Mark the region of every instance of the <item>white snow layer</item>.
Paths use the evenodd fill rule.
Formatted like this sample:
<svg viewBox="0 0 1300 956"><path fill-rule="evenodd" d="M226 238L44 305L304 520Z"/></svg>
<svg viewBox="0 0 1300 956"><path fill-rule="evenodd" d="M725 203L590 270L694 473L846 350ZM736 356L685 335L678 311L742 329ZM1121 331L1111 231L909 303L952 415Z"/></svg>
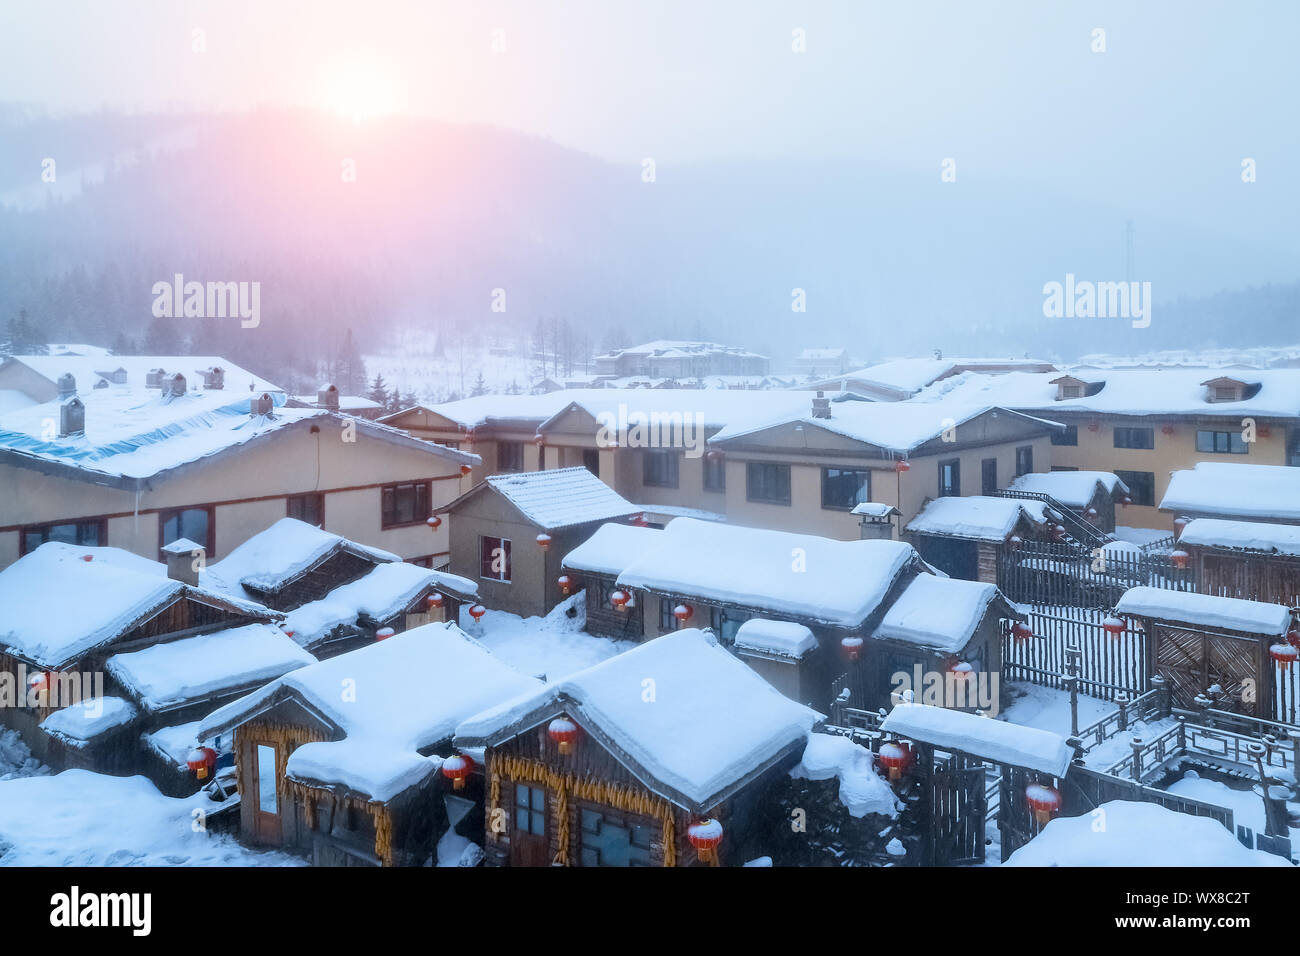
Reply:
<svg viewBox="0 0 1300 956"><path fill-rule="evenodd" d="M337 552L344 550L367 557L377 563L402 561L398 555L354 542L296 519L285 517L246 540L221 560L207 566L200 582L227 591L244 584L263 591L273 591Z"/></svg>
<svg viewBox="0 0 1300 956"><path fill-rule="evenodd" d="M890 786L874 768L875 758L871 752L844 736L815 733L810 733L801 761L791 772L791 776L813 780L825 780L835 777L839 782L838 797L851 815L856 818L872 813L896 817L901 806Z"/></svg>
<svg viewBox="0 0 1300 956"><path fill-rule="evenodd" d="M545 530L555 530L587 523L628 517L639 513L640 509L625 499L583 465L574 467L530 472L490 475L485 482L501 494L532 523Z"/></svg>
<svg viewBox="0 0 1300 956"><path fill-rule="evenodd" d="M1160 506L1161 511L1228 517L1256 517L1272 521L1300 521L1300 467L1207 462L1198 462L1193 469L1174 471Z"/></svg>
<svg viewBox="0 0 1300 956"><path fill-rule="evenodd" d="M1023 519L1033 526L1042 526L1046 521L1043 502L1031 499L1021 499L990 496L972 496L960 497L946 496L929 501L922 510L907 526L906 531L917 534L934 534L1000 543L1010 535Z"/></svg>
<svg viewBox="0 0 1300 956"><path fill-rule="evenodd" d="M1271 636L1283 634L1289 629L1291 617L1289 608L1281 605L1144 586L1129 589L1115 606L1116 613L1152 618L1157 620Z"/></svg>
<svg viewBox="0 0 1300 956"><path fill-rule="evenodd" d="M1000 593L995 585L918 573L888 609L872 636L876 639L895 640L949 653L959 651L970 641L994 602L1002 603Z"/></svg>
<svg viewBox="0 0 1300 956"><path fill-rule="evenodd" d="M137 716L136 708L128 701L120 697L107 696L86 699L54 712L41 723L41 729L57 739L73 747L82 747L100 734L127 724Z"/></svg>
<svg viewBox="0 0 1300 956"><path fill-rule="evenodd" d="M1060 735L1052 732L1013 724L955 710L918 704L900 704L889 713L881 725L882 730L912 740L933 745L942 749L955 750L992 761L1049 773L1057 777L1063 776L1073 757L1073 750Z"/></svg>
<svg viewBox="0 0 1300 956"><path fill-rule="evenodd" d="M1292 556L1300 556L1300 526L1249 521L1243 521L1209 518L1195 518L1186 525L1178 540L1180 545L1188 545L1253 551Z"/></svg>
<svg viewBox="0 0 1300 956"><path fill-rule="evenodd" d="M1048 494L1065 505L1076 508L1085 507L1097 494L1099 489L1107 495L1127 494L1130 490L1116 475L1107 472L1093 471L1073 471L1069 472L1039 472L1024 474L1014 479L1009 486L1009 490Z"/></svg>
<svg viewBox="0 0 1300 956"><path fill-rule="evenodd" d="M609 522L600 526L586 541L569 551L562 561L564 569L617 576L633 561L658 545L663 533L661 529Z"/></svg>
<svg viewBox="0 0 1300 956"><path fill-rule="evenodd" d="M752 618L741 624L735 635L734 646L739 649L750 649L790 658L797 659L818 646L818 641L810 629L801 624L757 618Z"/></svg>

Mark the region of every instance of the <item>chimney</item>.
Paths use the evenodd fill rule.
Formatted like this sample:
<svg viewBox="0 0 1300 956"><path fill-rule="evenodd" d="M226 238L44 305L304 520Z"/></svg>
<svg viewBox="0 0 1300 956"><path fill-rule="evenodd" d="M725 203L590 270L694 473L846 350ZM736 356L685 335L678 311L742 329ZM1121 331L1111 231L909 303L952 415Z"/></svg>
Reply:
<svg viewBox="0 0 1300 956"><path fill-rule="evenodd" d="M318 390L318 405L336 413L339 409L339 395L337 387L331 383Z"/></svg>
<svg viewBox="0 0 1300 956"><path fill-rule="evenodd" d="M74 393L63 399L60 403L60 423L59 438L65 438L84 434L85 424L85 411L84 404Z"/></svg>
<svg viewBox="0 0 1300 956"><path fill-rule="evenodd" d="M204 389L220 390L224 390L224 369L220 367L212 367L203 371L204 385Z"/></svg>
<svg viewBox="0 0 1300 956"><path fill-rule="evenodd" d="M162 550L169 578L184 584L197 587L199 583L199 569L204 566L205 548L190 539L182 538L163 547Z"/></svg>
<svg viewBox="0 0 1300 956"><path fill-rule="evenodd" d="M271 414L274 408L274 402L270 393L262 393L260 396L250 399L250 412L253 417L263 417Z"/></svg>
<svg viewBox="0 0 1300 956"><path fill-rule="evenodd" d="M812 402L812 418L817 419L831 419L831 411L830 400L825 398L823 392L819 390Z"/></svg>
<svg viewBox="0 0 1300 956"><path fill-rule="evenodd" d="M860 540L893 540L894 534L894 526L892 521L887 519L882 521L868 520L864 518L860 523Z"/></svg>
<svg viewBox="0 0 1300 956"><path fill-rule="evenodd" d="M65 373L57 380L58 400L61 402L71 397L76 395L76 381L74 376L70 373Z"/></svg>

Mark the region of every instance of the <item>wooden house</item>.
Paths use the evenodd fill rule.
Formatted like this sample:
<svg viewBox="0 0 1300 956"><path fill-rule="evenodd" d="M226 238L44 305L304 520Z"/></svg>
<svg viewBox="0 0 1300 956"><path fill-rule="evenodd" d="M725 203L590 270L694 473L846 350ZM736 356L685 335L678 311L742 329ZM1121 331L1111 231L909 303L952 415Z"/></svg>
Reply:
<svg viewBox="0 0 1300 956"><path fill-rule="evenodd" d="M1300 526L1282 524L1196 517L1185 526L1178 540L1178 548L1187 552L1200 592L1296 607L1300 605Z"/></svg>
<svg viewBox="0 0 1300 956"><path fill-rule="evenodd" d="M443 758L452 756L451 739L457 723L488 707L541 689L540 682L516 672L451 623L428 625L295 671L212 713L202 721L199 733L204 738L233 731L241 802L240 836L246 842L308 855L316 865L418 865L427 860L453 820L467 821L469 806L482 792L482 776L447 773ZM458 774L463 780L459 789L451 779Z"/></svg>
<svg viewBox="0 0 1300 956"><path fill-rule="evenodd" d="M737 656L786 696L802 702L811 702L821 698L823 689L816 684L814 677L818 669L810 659L820 652L820 644L811 630L804 625L786 621L775 621L762 618L751 618L738 627L732 647Z"/></svg>
<svg viewBox="0 0 1300 956"><path fill-rule="evenodd" d="M535 472L493 475L439 510L450 522L451 559L449 571L477 582L482 602L492 608L526 616L544 616L567 595L560 581L562 558L606 521L636 518L641 512L582 466Z"/></svg>
<svg viewBox="0 0 1300 956"><path fill-rule="evenodd" d="M1173 706L1190 709L1197 705L1197 699L1215 687L1213 699L1217 708L1267 719L1296 720L1296 704L1290 663L1280 667L1273 655L1274 648L1295 650L1287 641L1293 615L1287 606L1144 586L1127 590L1114 609L1120 620L1140 629L1144 636L1147 677L1157 674L1167 682Z"/></svg>
<svg viewBox="0 0 1300 956"><path fill-rule="evenodd" d="M574 589L586 591L586 629L589 633L612 638L641 641L644 637L644 605L631 590L622 591L617 584L618 575L627 567L633 557L657 546L663 529L615 523L602 524L588 539L571 550L562 561L562 572L570 577ZM615 592L619 592L619 602L615 603Z"/></svg>
<svg viewBox="0 0 1300 956"><path fill-rule="evenodd" d="M990 496L941 497L928 501L905 529L906 536L925 561L954 578L997 584L999 556L1024 541L1045 539L1049 525L1044 503L1038 500Z"/></svg>
<svg viewBox="0 0 1300 956"><path fill-rule="evenodd" d="M1277 524L1300 525L1300 467L1300 451L1285 465L1243 464L1199 461L1193 468L1173 471L1159 507L1170 519L1206 517ZM1300 431L1289 429L1299 436Z"/></svg>
<svg viewBox="0 0 1300 956"><path fill-rule="evenodd" d="M253 602L170 578L164 565L116 548L81 547L50 541L0 572L0 687L31 694L13 706L0 707L0 721L20 732L36 757L59 766L66 755L66 740L40 731L42 722L61 707L105 695L106 664L112 658L171 642L210 636L231 629L277 621L281 615ZM122 732L122 724L93 723L78 728ZM98 747L75 755L83 763ZM108 748L107 760L119 760L116 748Z"/></svg>
<svg viewBox="0 0 1300 956"><path fill-rule="evenodd" d="M783 696L703 632L691 629L651 642L467 720L458 727L455 743L460 749L484 748L487 779L485 852L488 864L519 866L667 866L741 864L729 848L743 844L766 788L795 764L819 715Z"/></svg>
<svg viewBox="0 0 1300 956"><path fill-rule="evenodd" d="M1103 533L1113 533L1116 526L1116 505L1124 506L1130 499L1130 489L1119 477L1109 472L1075 470L1021 474L1006 487L1008 492L1030 496L1046 502L1054 508L1060 505L1072 512L1075 517Z"/></svg>

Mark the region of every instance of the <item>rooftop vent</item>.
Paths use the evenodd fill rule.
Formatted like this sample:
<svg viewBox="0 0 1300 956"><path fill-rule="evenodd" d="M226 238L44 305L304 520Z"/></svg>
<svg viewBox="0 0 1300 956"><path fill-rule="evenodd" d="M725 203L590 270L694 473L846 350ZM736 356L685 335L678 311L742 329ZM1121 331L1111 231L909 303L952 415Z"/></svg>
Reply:
<svg viewBox="0 0 1300 956"><path fill-rule="evenodd" d="M819 390L812 402L812 418L817 419L828 419L832 418L830 400L824 397L824 393Z"/></svg>
<svg viewBox="0 0 1300 956"><path fill-rule="evenodd" d="M224 387L224 380L225 372L223 368L219 367L211 367L202 371L204 382L204 388L209 389L222 390Z"/></svg>
<svg viewBox="0 0 1300 956"><path fill-rule="evenodd" d="M85 426L85 410L84 403L73 393L61 401L60 408L60 425L59 438L66 438L84 434Z"/></svg>
<svg viewBox="0 0 1300 956"><path fill-rule="evenodd" d="M58 400L62 401L75 395L77 390L75 377L70 373L66 373L57 380Z"/></svg>
<svg viewBox="0 0 1300 956"><path fill-rule="evenodd" d="M187 388L187 383L185 377L179 372L167 379L167 393L173 397L182 397L186 394Z"/></svg>
<svg viewBox="0 0 1300 956"><path fill-rule="evenodd" d="M318 390L318 400L317 404L332 411L338 411L339 407L339 395L337 387L331 383Z"/></svg>
<svg viewBox="0 0 1300 956"><path fill-rule="evenodd" d="M266 416L272 413L274 407L274 403L272 397L269 393L264 393L254 398L250 399L250 413L256 417Z"/></svg>

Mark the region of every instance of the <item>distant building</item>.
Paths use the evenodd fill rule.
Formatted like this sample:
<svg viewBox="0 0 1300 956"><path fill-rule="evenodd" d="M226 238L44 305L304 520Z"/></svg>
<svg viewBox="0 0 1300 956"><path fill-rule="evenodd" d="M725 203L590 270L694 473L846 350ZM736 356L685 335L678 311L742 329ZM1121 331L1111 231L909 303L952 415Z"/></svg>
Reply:
<svg viewBox="0 0 1300 956"><path fill-rule="evenodd" d="M997 374L1012 372L1054 372L1057 368L1052 363L1035 359L961 358L947 359L937 352L932 358L909 358L892 360L851 371L833 373L801 384L802 388L847 393L860 398L877 401L900 401L910 398L928 386L966 372Z"/></svg>
<svg viewBox="0 0 1300 956"><path fill-rule="evenodd" d="M846 348L814 348L804 350L791 363L792 372L799 378L818 378L845 373L858 366Z"/></svg>
<svg viewBox="0 0 1300 956"><path fill-rule="evenodd" d="M738 347L706 342L658 340L641 345L612 351L595 357L595 374L615 378L639 376L655 379L691 380L711 376L764 376L768 374L770 363L768 358Z"/></svg>

